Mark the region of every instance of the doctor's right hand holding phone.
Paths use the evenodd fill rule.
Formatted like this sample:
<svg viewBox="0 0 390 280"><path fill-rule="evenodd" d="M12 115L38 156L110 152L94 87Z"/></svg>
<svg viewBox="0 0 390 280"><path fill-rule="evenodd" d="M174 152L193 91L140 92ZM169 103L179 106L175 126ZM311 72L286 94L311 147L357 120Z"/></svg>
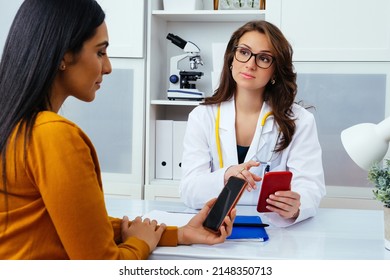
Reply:
<svg viewBox="0 0 390 280"><path fill-rule="evenodd" d="M277 171L289 171L292 175L290 190L280 190L265 197L268 221L277 226L288 226L314 216L325 193L325 186L322 162L322 152L318 139L316 124L313 114L296 102L295 97L297 92L296 75L293 68L292 59L293 50L279 28L264 20L247 22L233 33L227 45L224 56L224 61L218 88L189 114L185 136L182 163L182 178L180 184L181 198L187 206L199 209L210 199L218 196L231 176L246 179L247 187L237 204L242 205L252 205L256 208L259 202L260 194L267 181L267 174Z"/></svg>

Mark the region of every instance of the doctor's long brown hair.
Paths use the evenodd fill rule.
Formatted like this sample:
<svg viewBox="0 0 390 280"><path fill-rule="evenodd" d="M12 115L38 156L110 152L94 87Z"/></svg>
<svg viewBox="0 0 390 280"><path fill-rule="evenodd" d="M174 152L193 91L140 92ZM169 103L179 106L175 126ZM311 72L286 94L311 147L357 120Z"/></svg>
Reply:
<svg viewBox="0 0 390 280"><path fill-rule="evenodd" d="M239 40L246 32L253 31L257 31L265 35L269 40L271 47L271 51L275 59L274 63L275 67L274 77L275 81L273 85L269 82L266 86L264 94L264 98L272 108L274 119L277 123L281 131L282 135L276 151L281 151L289 145L295 131L295 124L291 107L294 102L297 90L296 75L292 62L293 51L291 46L280 30L274 25L266 21L260 20L248 22L233 33L229 41L225 52L223 68L221 74L220 82L219 86L211 97L206 98L202 105L217 104L232 98L236 91L236 83L233 78L231 72L230 67L234 58L234 47L238 44Z"/></svg>

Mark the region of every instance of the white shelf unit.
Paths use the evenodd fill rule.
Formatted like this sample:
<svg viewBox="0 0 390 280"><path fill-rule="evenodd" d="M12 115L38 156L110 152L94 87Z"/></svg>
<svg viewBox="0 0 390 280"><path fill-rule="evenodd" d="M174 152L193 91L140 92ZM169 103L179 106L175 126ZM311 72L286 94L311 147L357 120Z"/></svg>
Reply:
<svg viewBox="0 0 390 280"><path fill-rule="evenodd" d="M363 0L330 0L326 1L296 0L292 1L282 0L267 1L267 9L273 10L272 14L267 13L267 19L277 25L282 31L292 45L294 52L294 61L322 61L326 62L335 61L363 61L367 62L378 61L390 61L390 55L390 0L377 0L370 4Z"/></svg>
<svg viewBox="0 0 390 280"><path fill-rule="evenodd" d="M169 68L169 61L171 57L185 52L166 39L167 33L172 33L187 41L195 43L201 50L201 56L205 65L199 67L197 70L205 73L196 83L198 88L208 96L212 95L211 88L212 54L212 43L228 42L233 31L246 22L255 19L265 19L265 10L216 10L172 11L166 11L162 9L162 1L148 0L147 36L147 54L146 107L146 134L145 157L145 181L144 198L155 200L179 200L179 180L168 180L156 179L155 172L155 124L156 120L165 120L186 121L190 112L195 106L199 105L199 101L168 100L166 92L168 88Z"/></svg>

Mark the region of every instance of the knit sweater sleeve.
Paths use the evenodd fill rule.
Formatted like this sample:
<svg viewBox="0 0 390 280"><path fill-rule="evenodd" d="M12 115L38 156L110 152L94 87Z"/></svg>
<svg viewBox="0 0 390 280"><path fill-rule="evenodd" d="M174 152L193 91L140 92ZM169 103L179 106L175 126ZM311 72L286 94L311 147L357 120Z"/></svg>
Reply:
<svg viewBox="0 0 390 280"><path fill-rule="evenodd" d="M174 226L168 226L164 232L158 244L158 246L176 246L178 245L177 234L178 228ZM110 217L111 222L114 234L114 238L116 243L118 244L122 243L121 234L121 219L117 218Z"/></svg>

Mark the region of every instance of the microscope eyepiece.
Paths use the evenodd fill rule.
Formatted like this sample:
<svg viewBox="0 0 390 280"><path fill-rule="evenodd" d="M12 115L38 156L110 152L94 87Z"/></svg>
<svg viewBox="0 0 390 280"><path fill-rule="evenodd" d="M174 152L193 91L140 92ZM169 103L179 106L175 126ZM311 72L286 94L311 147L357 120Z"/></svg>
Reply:
<svg viewBox="0 0 390 280"><path fill-rule="evenodd" d="M187 43L188 42L182 39L182 38L171 33L168 33L167 37L166 38L171 41L171 42L183 50Z"/></svg>

